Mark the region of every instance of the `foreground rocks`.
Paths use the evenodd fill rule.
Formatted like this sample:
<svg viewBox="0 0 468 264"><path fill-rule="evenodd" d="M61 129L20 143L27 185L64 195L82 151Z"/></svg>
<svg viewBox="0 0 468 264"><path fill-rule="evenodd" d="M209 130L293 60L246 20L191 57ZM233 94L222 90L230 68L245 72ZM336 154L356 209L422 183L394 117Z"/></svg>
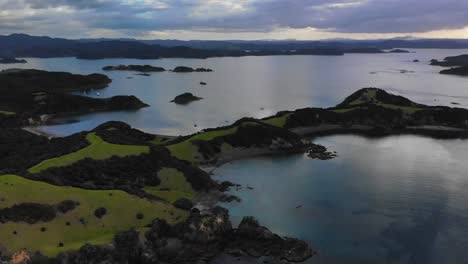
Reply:
<svg viewBox="0 0 468 264"><path fill-rule="evenodd" d="M284 263L293 262L302 262L317 254L305 242L296 239L280 237L261 225L253 217L245 217L237 228L232 227L227 210L216 206L209 215L201 215L197 210L193 211L189 218L183 223L173 226L162 220L154 220L142 237L136 230L131 230L117 234L112 244L101 246L85 245L79 250L62 254L54 260L49 260L50 263L67 263L71 264L86 263L167 263L171 264L206 263L223 253L239 256L243 255L253 257L268 256L270 260Z"/></svg>
<svg viewBox="0 0 468 264"><path fill-rule="evenodd" d="M337 156L336 152L329 152L326 147L319 145L315 145L311 146L307 156L313 159L325 160L329 160L337 157Z"/></svg>
<svg viewBox="0 0 468 264"><path fill-rule="evenodd" d="M185 93L180 95L179 95L174 98L171 102L173 102L177 104L184 104L182 105L188 104L192 102L197 101L203 99L203 98L195 96L191 93Z"/></svg>

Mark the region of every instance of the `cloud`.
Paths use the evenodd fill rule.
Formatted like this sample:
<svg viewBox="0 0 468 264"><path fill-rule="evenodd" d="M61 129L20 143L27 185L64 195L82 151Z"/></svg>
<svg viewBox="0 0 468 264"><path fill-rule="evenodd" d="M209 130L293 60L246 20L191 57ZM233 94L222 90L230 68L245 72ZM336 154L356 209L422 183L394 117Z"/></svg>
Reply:
<svg viewBox="0 0 468 264"><path fill-rule="evenodd" d="M451 29L460 29L468 26L468 17L465 12L468 8L468 1L451 0L284 0L0 0L0 32L22 31L56 35L63 32L69 35L73 32L77 35L85 35L89 32L117 32L124 34L140 35L148 32L178 30L225 33L234 32L272 32L280 28L301 29L310 28L324 32L345 33L412 33Z"/></svg>

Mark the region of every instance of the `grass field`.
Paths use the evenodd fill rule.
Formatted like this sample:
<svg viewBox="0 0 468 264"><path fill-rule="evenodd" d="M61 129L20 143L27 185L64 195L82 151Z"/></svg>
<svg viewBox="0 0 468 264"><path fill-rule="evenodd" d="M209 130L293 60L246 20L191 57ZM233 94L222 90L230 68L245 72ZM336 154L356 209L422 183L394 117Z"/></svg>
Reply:
<svg viewBox="0 0 468 264"><path fill-rule="evenodd" d="M278 117L276 117L268 119L263 120L264 123L275 126L283 128L286 125L287 119L290 115L291 114L285 114L285 115Z"/></svg>
<svg viewBox="0 0 468 264"><path fill-rule="evenodd" d="M197 140L203 140L207 141L212 140L216 138L236 133L237 131L237 127L227 129L205 132L195 135L188 139L182 142L172 145L167 146L172 155L173 156L179 159L188 161L194 163L202 160L202 156L199 152L197 146L191 143L192 141Z"/></svg>
<svg viewBox="0 0 468 264"><path fill-rule="evenodd" d="M159 197L171 203L179 199L183 198L192 199L195 193L190 183L186 179L182 172L172 168L164 168L157 174L161 181L161 184L155 187L147 187L143 189L149 193Z"/></svg>
<svg viewBox="0 0 468 264"><path fill-rule="evenodd" d="M69 165L86 158L92 158L98 160L106 159L116 155L121 157L135 155L139 155L145 153L149 153L150 150L148 146L141 146L121 145L113 144L106 142L94 133L89 133L86 138L92 144L87 147L75 152L69 154L54 158L46 160L30 168L27 172L34 173L38 173L49 168L54 167L61 167Z"/></svg>
<svg viewBox="0 0 468 264"><path fill-rule="evenodd" d="M130 195L126 192L114 190L108 191L100 191L86 190L70 187L60 187L37 181L33 181L13 175L0 176L0 208L10 207L15 204L30 202L54 205L64 200L74 200L80 203L77 208L63 215L59 215L53 221L46 223L29 224L23 223L11 223L1 224L0 233L0 245L13 252L22 248L26 248L33 252L38 251L48 256L54 256L61 252L80 248L84 243L101 244L110 242L116 232L123 231L133 228L140 229L156 218L166 219L170 223L186 220L187 212L179 210L167 203L146 200ZM107 208L107 214L101 219L96 218L92 212L99 207ZM140 221L136 217L136 213L142 213L145 217ZM86 224L79 223L81 218L86 219ZM60 242L64 243L64 247L57 247ZM46 232L40 232L42 227L46 228ZM66 222L72 224L67 227ZM17 230L17 235L12 233Z"/></svg>

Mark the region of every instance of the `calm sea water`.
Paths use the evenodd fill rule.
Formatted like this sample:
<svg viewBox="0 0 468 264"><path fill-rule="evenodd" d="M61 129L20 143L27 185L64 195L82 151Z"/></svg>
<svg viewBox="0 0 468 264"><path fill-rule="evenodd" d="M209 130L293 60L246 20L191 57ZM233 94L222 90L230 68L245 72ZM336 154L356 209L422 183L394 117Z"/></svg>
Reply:
<svg viewBox="0 0 468 264"><path fill-rule="evenodd" d="M244 203L224 205L230 209L234 222L245 215L254 215L265 225L275 232L304 239L320 252L320 257L313 258L310 263L468 263L468 177L467 170L468 142L459 140L435 140L421 137L407 136L373 139L351 136L336 136L318 139L317 142L339 153L339 158L329 161L312 160L302 155L244 160L225 165L216 171L216 177L250 186L255 190L244 189L233 193L243 198ZM114 82L107 88L87 95L102 98L117 95L135 95L152 107L136 111L93 114L75 117L79 122L57 126L43 127L44 131L58 135L66 135L83 130L90 130L104 121L121 120L148 132L176 135L191 133L203 128L224 125L245 116L264 117L280 111L312 106L325 107L339 103L348 95L363 87L379 87L421 103L432 105L450 105L454 101L468 108L468 78L438 75L440 68L427 65L430 59L462 54L467 54L468 50L414 50L412 54L357 54L338 57L304 56L251 57L237 58L213 58L205 60L179 59L145 60L118 59L90 61L71 58L49 59L28 59L28 65L0 65L0 69L12 67L32 68L88 74L101 71L102 66L122 64L149 64L170 69L180 65L214 68L215 72L179 74L169 72L153 74L149 77L135 75L131 72L107 72ZM169 103L175 96L184 92L191 92L206 99L184 107ZM229 258L222 258L216 263L230 263ZM199 86L200 81L208 82L207 86ZM403 74L400 70L411 71Z"/></svg>
<svg viewBox="0 0 468 264"><path fill-rule="evenodd" d="M394 93L402 94L420 103L449 105L453 101L468 107L468 78L439 75L441 68L428 65L431 58L441 59L448 56L468 53L468 50L412 50L416 53L404 54L351 54L336 57L328 56L278 56L260 57L192 59L135 60L129 59L88 60L79 60L72 58L46 59L27 59L29 64L19 65L0 65L0 69L11 67L34 68L55 71L67 71L75 73L89 74L94 72L107 74L114 81L107 89L88 95L98 97L108 97L116 95L135 95L152 107L131 112L93 114L77 117L78 123L42 128L46 131L58 135L67 135L79 131L91 129L103 122L111 120L120 120L149 132L175 135L192 133L203 128L225 125L243 117L265 117L283 110L293 110L309 106L326 107L335 105L353 92L364 87L377 87L386 89ZM149 77L135 75L131 72L104 72L100 69L104 66L120 64L149 64L170 69L180 65L212 68L216 72L178 74L169 72L154 73ZM185 106L179 106L169 102L176 96L184 92L191 92L206 99ZM200 81L208 82L206 86L199 85ZM412 72L402 74L399 70L407 70ZM411 62L415 59L420 59L419 63Z"/></svg>
<svg viewBox="0 0 468 264"><path fill-rule="evenodd" d="M221 167L215 173L220 180L229 180L244 185L243 190L231 192L242 198L243 202L223 205L228 208L234 222L238 223L243 215L255 215L260 222L279 234L305 239L321 255L308 263L426 263L468 263L468 192L468 165L466 158L468 151L468 141L456 140L437 140L413 136L399 136L376 139L370 139L354 136L334 136L322 138L316 141L339 153L339 157L329 161L312 160L304 155L271 158L260 158L234 162ZM231 263L224 258L217 263ZM250 191L246 186L255 188Z"/></svg>

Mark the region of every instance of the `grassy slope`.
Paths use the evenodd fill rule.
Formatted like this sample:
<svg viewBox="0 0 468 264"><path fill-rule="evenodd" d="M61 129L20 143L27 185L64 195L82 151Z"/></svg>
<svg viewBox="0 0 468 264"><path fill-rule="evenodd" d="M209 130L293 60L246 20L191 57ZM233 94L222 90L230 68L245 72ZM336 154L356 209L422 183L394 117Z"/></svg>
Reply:
<svg viewBox="0 0 468 264"><path fill-rule="evenodd" d="M99 160L109 158L113 156L121 156L121 157L146 153L150 151L149 147L145 146L138 146L120 145L108 143L99 137L94 134L96 133L91 133L87 135L87 140L92 144L85 148L75 152L65 155L47 160L44 161L32 167L28 171L31 173L38 173L49 168L53 167L57 167L66 166L74 163L80 160L87 158L91 158Z"/></svg>
<svg viewBox="0 0 468 264"><path fill-rule="evenodd" d="M285 126L287 119L288 118L290 114L284 114L283 116L271 118L263 120L264 123L275 126L280 127L282 127L281 128Z"/></svg>
<svg viewBox="0 0 468 264"><path fill-rule="evenodd" d="M195 135L188 139L184 141L167 147L170 151L173 156L179 159L188 161L194 163L201 161L202 157L198 150L197 146L193 145L190 141L197 140L203 140L207 141L212 140L218 137L224 136L236 133L237 127L221 130L211 131L205 132Z"/></svg>
<svg viewBox="0 0 468 264"><path fill-rule="evenodd" d="M187 213L177 209L166 203L146 200L128 194L122 191L98 191L86 190L70 187L59 187L40 182L28 180L18 176L10 175L0 176L0 195L4 200L0 202L0 208L9 207L15 204L27 202L50 204L56 204L64 200L71 199L80 202L80 206L64 215L60 215L51 222L31 225L23 223L11 223L1 224L0 233L0 245L5 247L10 251L15 251L24 248L34 251L38 250L48 256L53 256L61 252L79 248L86 243L104 244L111 241L115 232L127 230L131 228L141 229L155 218L163 218L172 223L183 220L187 217ZM107 209L108 213L101 219L96 218L93 213L99 206ZM141 221L136 218L136 213L144 213L144 217ZM86 219L87 224L83 225L79 221L80 217ZM47 228L47 232L40 232L41 227ZM60 242L64 242L64 247L57 247ZM70 222L71 226L66 226L65 222ZM13 232L17 230L18 234L14 236ZM2 241L9 241L3 245Z"/></svg>
<svg viewBox="0 0 468 264"><path fill-rule="evenodd" d="M164 168L157 174L161 181L161 185L154 187L147 187L143 189L149 193L159 197L171 203L181 198L193 199L195 192L189 182L187 182L185 176L179 171L175 169L169 168Z"/></svg>

